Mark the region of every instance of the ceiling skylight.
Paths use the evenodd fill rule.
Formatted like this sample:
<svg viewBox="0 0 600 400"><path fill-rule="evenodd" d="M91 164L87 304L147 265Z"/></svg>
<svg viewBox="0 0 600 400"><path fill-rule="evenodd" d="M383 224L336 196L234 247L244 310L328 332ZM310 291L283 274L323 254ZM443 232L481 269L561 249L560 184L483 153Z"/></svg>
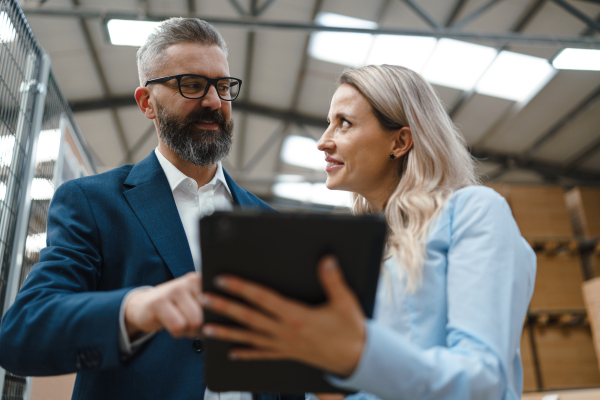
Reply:
<svg viewBox="0 0 600 400"><path fill-rule="evenodd" d="M320 60L339 64L357 67L364 65L366 59L373 40L373 35L369 34L337 32L316 32L312 34L309 46L309 54L313 57ZM316 17L315 22L320 25L328 26L358 28L375 29L379 26L377 23L370 21L337 14L321 12Z"/></svg>
<svg viewBox="0 0 600 400"><path fill-rule="evenodd" d="M446 38L443 38L438 41L434 51L423 70L422 74L429 82L440 85L467 91L472 89L487 68L494 59L497 53L496 49L486 46L478 45Z"/></svg>
<svg viewBox="0 0 600 400"><path fill-rule="evenodd" d="M377 35L374 40L366 64L374 64L379 65L383 64L398 65L409 68L420 73L431 55L437 43L437 39L430 37L408 36L384 35Z"/></svg>
<svg viewBox="0 0 600 400"><path fill-rule="evenodd" d="M37 233L39 234L28 235L26 241L26 250L30 252L38 252L42 249L46 247L46 237L47 237L46 233Z"/></svg>
<svg viewBox="0 0 600 400"><path fill-rule="evenodd" d="M107 26L111 42L114 45L135 46L139 47L143 45L147 38L161 22L146 21L126 20L113 19L108 21Z"/></svg>
<svg viewBox="0 0 600 400"><path fill-rule="evenodd" d="M6 187L5 183L4 183L0 181L0 201L4 201L5 199L7 187Z"/></svg>
<svg viewBox="0 0 600 400"><path fill-rule="evenodd" d="M43 162L57 160L60 146L61 132L57 128L52 130L44 130L40 132L39 138L36 158L36 162Z"/></svg>
<svg viewBox="0 0 600 400"><path fill-rule="evenodd" d="M549 81L557 72L546 59L531 56L507 51L502 51L481 78L477 84L476 91L479 93L520 102L526 102L535 96Z"/></svg>
<svg viewBox="0 0 600 400"><path fill-rule="evenodd" d="M17 35L16 31L7 13L3 11L0 14L0 41L5 43L12 42L16 39Z"/></svg>
<svg viewBox="0 0 600 400"><path fill-rule="evenodd" d="M579 49L567 48L560 52L553 62L553 66L558 69L583 70L592 70L596 71L600 70L600 50L590 49Z"/></svg>
<svg viewBox="0 0 600 400"><path fill-rule="evenodd" d="M350 207L351 201L351 196L349 192L341 191L336 191L327 189L324 183L318 183L312 184L307 182L299 183L281 182L273 185L272 189L274 194L279 197L290 199L306 203L320 204L336 206Z"/></svg>
<svg viewBox="0 0 600 400"><path fill-rule="evenodd" d="M289 135L285 140L282 147L281 156L283 161L288 164L316 170L325 170L326 163L324 159L324 153L317 149L317 142L313 139L305 137L293 135Z"/></svg>
<svg viewBox="0 0 600 400"><path fill-rule="evenodd" d="M31 198L35 200L50 200L53 196L54 192L54 188L51 182L47 179L40 178L36 178L32 180L31 193Z"/></svg>
<svg viewBox="0 0 600 400"><path fill-rule="evenodd" d="M12 162L14 146L15 142L15 137L12 135L6 135L4 136L0 136L0 166L9 166Z"/></svg>

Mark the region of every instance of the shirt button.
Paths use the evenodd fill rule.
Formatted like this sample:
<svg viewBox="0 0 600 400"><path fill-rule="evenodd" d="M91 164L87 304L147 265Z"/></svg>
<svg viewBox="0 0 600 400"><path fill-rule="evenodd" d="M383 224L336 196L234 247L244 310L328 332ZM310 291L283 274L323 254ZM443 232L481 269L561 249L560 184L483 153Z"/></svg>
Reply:
<svg viewBox="0 0 600 400"><path fill-rule="evenodd" d="M203 204L204 207L207 207L208 205L206 201L204 201Z"/></svg>
<svg viewBox="0 0 600 400"><path fill-rule="evenodd" d="M199 339L195 339L192 344L193 349L198 353L201 353L203 350L203 342Z"/></svg>
<svg viewBox="0 0 600 400"><path fill-rule="evenodd" d="M188 182L188 187L191 188L193 187L193 183L192 182Z"/></svg>

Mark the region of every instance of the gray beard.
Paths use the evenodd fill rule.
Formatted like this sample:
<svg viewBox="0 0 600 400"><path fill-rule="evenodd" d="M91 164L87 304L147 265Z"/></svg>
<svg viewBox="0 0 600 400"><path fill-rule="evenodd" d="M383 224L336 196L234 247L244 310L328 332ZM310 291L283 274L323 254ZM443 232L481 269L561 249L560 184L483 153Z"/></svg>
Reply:
<svg viewBox="0 0 600 400"><path fill-rule="evenodd" d="M181 120L175 115L170 114L167 109L157 102L157 117L159 128L159 135L163 143L180 158L200 167L212 167L225 158L230 153L232 141L233 121L226 121L223 115L217 110L204 109L198 113L192 114ZM194 124L206 120L216 122L220 127L216 130L204 130L196 128Z"/></svg>

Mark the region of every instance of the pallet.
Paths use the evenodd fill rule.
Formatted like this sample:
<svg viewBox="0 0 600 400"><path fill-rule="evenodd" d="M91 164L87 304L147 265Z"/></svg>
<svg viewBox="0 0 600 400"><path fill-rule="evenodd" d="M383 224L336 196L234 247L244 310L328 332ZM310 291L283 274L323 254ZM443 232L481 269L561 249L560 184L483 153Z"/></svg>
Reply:
<svg viewBox="0 0 600 400"><path fill-rule="evenodd" d="M593 334L593 341L598 361L599 361L598 366L600 369L600 277L585 282L582 289L584 296L588 316Z"/></svg>

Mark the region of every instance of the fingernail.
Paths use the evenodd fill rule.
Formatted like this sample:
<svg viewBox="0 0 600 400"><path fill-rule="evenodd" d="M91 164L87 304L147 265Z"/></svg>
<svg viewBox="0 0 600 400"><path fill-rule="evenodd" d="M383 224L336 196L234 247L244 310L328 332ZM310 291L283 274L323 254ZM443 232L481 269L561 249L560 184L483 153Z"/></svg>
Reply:
<svg viewBox="0 0 600 400"><path fill-rule="evenodd" d="M222 277L216 277L214 281L214 283L217 287L224 288L227 286L227 282L226 278Z"/></svg>
<svg viewBox="0 0 600 400"><path fill-rule="evenodd" d="M236 360L240 358L239 357L236 353L229 353L228 356L228 358L232 360Z"/></svg>
<svg viewBox="0 0 600 400"><path fill-rule="evenodd" d="M208 296L204 295L200 295L199 300L201 304L206 306L211 304L211 300Z"/></svg>
<svg viewBox="0 0 600 400"><path fill-rule="evenodd" d="M215 329L209 326L205 326L202 331L205 336L214 336L215 334Z"/></svg>
<svg viewBox="0 0 600 400"><path fill-rule="evenodd" d="M331 257L327 260L325 267L326 271L326 272L331 273L335 271L337 267L336 260L335 258Z"/></svg>

